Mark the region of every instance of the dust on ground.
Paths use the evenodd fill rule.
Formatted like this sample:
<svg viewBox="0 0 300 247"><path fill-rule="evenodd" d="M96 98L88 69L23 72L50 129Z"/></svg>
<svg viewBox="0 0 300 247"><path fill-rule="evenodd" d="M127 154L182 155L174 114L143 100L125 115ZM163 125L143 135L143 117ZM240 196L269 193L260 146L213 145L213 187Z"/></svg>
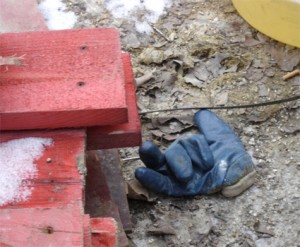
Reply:
<svg viewBox="0 0 300 247"><path fill-rule="evenodd" d="M260 33L247 24L238 14L229 0L220 1L216 0L175 0L154 25L163 35L155 31L149 34L138 33L132 20L124 19L116 19L107 11L103 0L64 0L68 8L77 14L79 20L75 28L116 27L120 32L123 50L131 53L134 74L136 78L152 72L153 78L140 86L137 90L138 105L140 111L159 109L216 105L233 105L253 103L284 98L299 93L300 81L299 75L287 81L282 80L283 75L299 66L300 50L277 42ZM248 109L220 110L216 112L235 129L255 161L258 177L256 184L240 196L230 199L218 194L210 196L197 196L193 198L173 198L157 195L157 200L150 202L130 200L130 207L134 228L132 233L128 235L132 246L220 246L267 247L300 246L300 195L299 191L300 155L300 118L299 101L280 105ZM183 111L145 115L141 117L143 128L143 140L151 140L164 149L181 134L187 131L195 131L192 118L194 112ZM140 161L130 161L123 164L123 173L126 180L132 179L135 167L143 165ZM123 157L137 156L137 148L119 150Z"/></svg>

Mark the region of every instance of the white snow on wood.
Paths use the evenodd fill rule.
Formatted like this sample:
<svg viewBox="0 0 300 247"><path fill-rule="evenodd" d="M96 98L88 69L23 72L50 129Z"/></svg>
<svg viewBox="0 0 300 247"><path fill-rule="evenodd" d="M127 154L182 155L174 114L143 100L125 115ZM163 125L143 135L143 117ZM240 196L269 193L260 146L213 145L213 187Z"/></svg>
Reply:
<svg viewBox="0 0 300 247"><path fill-rule="evenodd" d="M63 0L43 0L39 5L39 9L44 17L46 21L47 27L51 30L55 30L72 29L77 21L77 17L76 16L73 12L67 11L66 10L66 5L61 1Z"/></svg>
<svg viewBox="0 0 300 247"><path fill-rule="evenodd" d="M19 202L27 200L31 194L32 190L31 183L25 180L34 178L37 173L36 165L34 162L41 157L46 146L51 146L53 142L51 138L41 138L32 137L28 138L25 138L8 141L9 142L0 143L0 207L9 203Z"/></svg>
<svg viewBox="0 0 300 247"><path fill-rule="evenodd" d="M133 20L135 22L135 26L138 32L144 33L150 33L152 30L151 26L147 23L155 23L158 19L164 12L165 8L170 7L172 0L142 0L144 1L138 0L106 0L106 6L107 8L115 18L124 18ZM137 17L141 15L140 19ZM140 14L142 10L142 15Z"/></svg>

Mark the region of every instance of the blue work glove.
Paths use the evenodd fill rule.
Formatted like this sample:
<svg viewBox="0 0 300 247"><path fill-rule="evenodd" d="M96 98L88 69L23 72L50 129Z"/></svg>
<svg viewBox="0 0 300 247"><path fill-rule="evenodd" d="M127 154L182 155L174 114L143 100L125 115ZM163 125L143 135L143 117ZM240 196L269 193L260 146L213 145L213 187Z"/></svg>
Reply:
<svg viewBox="0 0 300 247"><path fill-rule="evenodd" d="M195 114L195 122L199 129L201 134L185 135L177 140L167 149L165 153L161 152L156 145L150 142L146 142L140 147L139 151L140 157L146 166L137 168L135 172L135 176L143 186L153 191L173 196L190 196L202 194L211 194L220 191L226 196L231 197L235 196L241 193L253 184L255 180L255 169L251 158L244 148L243 145L232 129L222 120L213 113L207 110L201 110Z"/></svg>

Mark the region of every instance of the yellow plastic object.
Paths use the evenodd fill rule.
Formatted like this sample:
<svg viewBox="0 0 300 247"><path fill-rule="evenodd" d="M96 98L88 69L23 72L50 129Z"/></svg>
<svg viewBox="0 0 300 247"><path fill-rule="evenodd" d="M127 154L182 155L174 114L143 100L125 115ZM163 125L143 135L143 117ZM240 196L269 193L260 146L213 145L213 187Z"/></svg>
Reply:
<svg viewBox="0 0 300 247"><path fill-rule="evenodd" d="M261 32L279 41L290 45L295 46L300 48L300 0L232 0L235 7L239 13L248 23Z"/></svg>

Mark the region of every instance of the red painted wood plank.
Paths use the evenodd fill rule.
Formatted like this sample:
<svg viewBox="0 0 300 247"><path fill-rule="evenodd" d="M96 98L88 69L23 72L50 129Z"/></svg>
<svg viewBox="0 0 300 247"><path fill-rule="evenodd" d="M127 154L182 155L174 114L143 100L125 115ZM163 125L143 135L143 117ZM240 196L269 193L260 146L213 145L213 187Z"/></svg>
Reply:
<svg viewBox="0 0 300 247"><path fill-rule="evenodd" d="M17 32L26 31L45 30L47 29L46 25L38 9L37 1L33 0L0 0L0 32Z"/></svg>
<svg viewBox="0 0 300 247"><path fill-rule="evenodd" d="M117 225L116 221L112 218L91 218L90 223L91 223L92 239L92 245L95 247L117 247L118 232Z"/></svg>
<svg viewBox="0 0 300 247"><path fill-rule="evenodd" d="M82 246L87 247L92 247L91 236L92 232L91 234L90 218L91 217L87 214L85 214L84 217L84 245Z"/></svg>
<svg viewBox="0 0 300 247"><path fill-rule="evenodd" d="M0 145L4 145L11 141L19 141L23 138L27 139L31 137L40 138L51 138L54 145L46 146L42 156L35 160L37 167L36 175L21 182L28 186L32 193L25 201L9 203L0 210L0 246L6 247L23 246L83 246L83 218L82 214L83 210L82 204L83 194L82 190L83 186L83 176L78 172L77 165L83 154L85 149L85 134L84 130L68 130L70 131L16 132L5 132L0 134ZM0 1L0 31L19 31L41 29L47 29L39 14L36 7L36 1L30 0L26 0L20 1L13 0L9 1ZM25 151L23 146L18 144L13 147L21 153ZM1 156L2 160L7 155L17 155L13 152ZM26 207L48 207L42 209ZM2 120L0 115L0 126ZM23 207L27 209L18 209ZM1 187L2 193L4 188Z"/></svg>
<svg viewBox="0 0 300 247"><path fill-rule="evenodd" d="M130 58L130 56L127 52L122 55L125 77L126 98L128 107L128 123L116 125L96 127L91 127L87 128L87 149L90 150L107 149L116 148L137 146L141 145L141 125L137 107L134 80Z"/></svg>
<svg viewBox="0 0 300 247"><path fill-rule="evenodd" d="M11 66L6 69L3 65L0 71L0 129L5 130L52 128L108 125L127 122L127 106L125 96L125 86L119 34L115 29L82 29L80 30L46 31L0 34L0 52L1 56L24 56L23 66Z"/></svg>
<svg viewBox="0 0 300 247"><path fill-rule="evenodd" d="M42 247L55 246L74 247L78 246L83 247L83 217L78 207L69 206L64 208L54 208L50 209L42 208L12 209L0 209L0 246L19 247L31 247L35 246Z"/></svg>
<svg viewBox="0 0 300 247"><path fill-rule="evenodd" d="M84 176L78 171L78 166L85 168L85 161L83 158L85 150L85 130L63 130L41 131L28 131L2 132L0 135L0 146L7 145L11 145L12 141L17 142L15 145L16 150L11 153L2 154L2 159L6 159L11 155L17 155L17 150L20 156L29 151L23 145L19 144L20 140L28 141L31 138L46 138L52 140L51 145L45 146L42 155L34 161L37 171L34 176L24 179L20 186L21 189L25 188L31 192L31 195L24 201L13 200L1 207L4 208L50 207L48 208L65 206L70 204L82 206L84 196L83 193ZM14 165L10 163L6 165L8 169ZM4 175L1 173L0 177Z"/></svg>

